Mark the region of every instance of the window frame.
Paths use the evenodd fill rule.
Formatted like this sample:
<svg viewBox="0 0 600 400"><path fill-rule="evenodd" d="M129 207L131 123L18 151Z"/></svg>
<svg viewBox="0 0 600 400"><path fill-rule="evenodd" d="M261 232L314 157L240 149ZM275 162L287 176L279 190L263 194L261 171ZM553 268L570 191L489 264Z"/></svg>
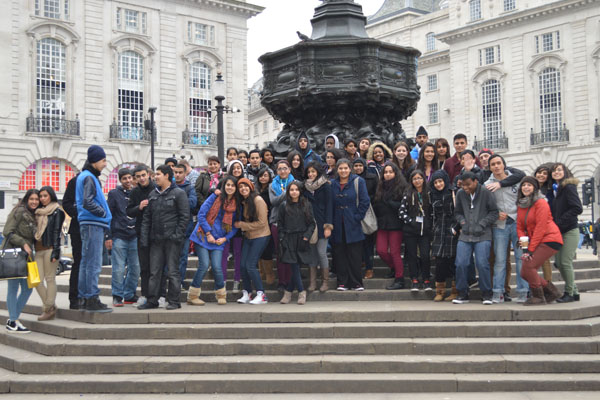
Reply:
<svg viewBox="0 0 600 400"><path fill-rule="evenodd" d="M428 106L428 125L440 124L439 123L439 105L436 101L435 103L429 103ZM435 118L431 117L435 116Z"/></svg>
<svg viewBox="0 0 600 400"><path fill-rule="evenodd" d="M516 0L504 0L503 3L503 8L504 12L508 12L516 10Z"/></svg>
<svg viewBox="0 0 600 400"><path fill-rule="evenodd" d="M212 85L213 75L213 68L207 63L200 61L194 61L188 65L188 79L187 83L188 95L187 125L190 132L199 134L200 141L202 138L201 134L208 134L212 133L213 126L212 121L213 89ZM193 85L196 79L198 83L197 87ZM199 115L193 115L196 111ZM197 75L197 78L193 76Z"/></svg>
<svg viewBox="0 0 600 400"><path fill-rule="evenodd" d="M188 43L195 45L209 47L215 48L216 44L216 29L215 25L203 22L189 20L187 26L187 33L186 37ZM204 40L198 40L198 27L203 27L205 32L204 34L205 38Z"/></svg>
<svg viewBox="0 0 600 400"><path fill-rule="evenodd" d="M436 51L436 44L435 33L431 32L430 32L426 34L426 52L431 52Z"/></svg>
<svg viewBox="0 0 600 400"><path fill-rule="evenodd" d="M563 105L563 94L561 82L561 72L559 68L550 66L542 69L537 75L538 85L538 107L540 132L554 134L558 137L563 125L564 118L562 109ZM548 78L551 73L555 82L543 81L544 75ZM556 89L553 93L544 88L551 86L551 82ZM545 129L550 125L554 125L554 130ZM549 103L554 102L553 108Z"/></svg>
<svg viewBox="0 0 600 400"><path fill-rule="evenodd" d="M431 74L427 75L427 90L428 92L435 91L439 90L439 84L438 77L437 73L435 74ZM431 84L434 83L434 85Z"/></svg>
<svg viewBox="0 0 600 400"><path fill-rule="evenodd" d="M149 35L148 17L148 13L146 10L128 5L124 6L116 4L113 16L114 26L114 30L126 33L147 36ZM135 29L128 26L127 12L136 14L136 25Z"/></svg>
<svg viewBox="0 0 600 400"><path fill-rule="evenodd" d="M482 13L481 0L470 0L469 3L469 22L472 22L477 21L482 19Z"/></svg>
<svg viewBox="0 0 600 400"><path fill-rule="evenodd" d="M79 171L75 166L67 161L57 158L48 157L39 159L30 164L22 173L18 185L18 189L21 193L31 188L39 188L49 182L44 182L43 173L43 168L44 164L51 164L58 163L58 174L56 178L58 182L58 189L52 185L53 189L58 193L65 193L69 180L76 175ZM52 176L53 172L50 168L51 183L52 183Z"/></svg>
<svg viewBox="0 0 600 400"><path fill-rule="evenodd" d="M557 31L545 32L541 33L534 36L534 46L535 54L542 54L550 52L559 50L561 49L560 34L560 30L555 30ZM545 49L545 38L549 36L551 40L550 43L553 47L549 49Z"/></svg>
<svg viewBox="0 0 600 400"><path fill-rule="evenodd" d="M34 0L32 10L33 8L33 16L40 18L46 18L54 20L70 21L71 10L70 8L72 3L68 0ZM48 12L49 7L48 7L49 3L53 3L57 5L51 7L56 11L51 14Z"/></svg>
<svg viewBox="0 0 600 400"><path fill-rule="evenodd" d="M478 54L479 52L479 67L485 67L491 65L497 64L502 62L501 49L500 45L492 45L494 46L489 46L479 49ZM487 51L491 51L492 57L492 61L488 63L488 56L489 52Z"/></svg>
<svg viewBox="0 0 600 400"><path fill-rule="evenodd" d="M117 54L117 66L116 117L117 125L120 126L119 138L129 140L141 140L145 137L144 122L144 105L146 102L146 95L145 90L146 86L145 66L146 60L144 56L135 50L125 50ZM132 79L134 72L137 79ZM127 78L121 75L126 72ZM137 104L137 109L131 106ZM123 107L127 103L130 107ZM134 69L133 60L136 60ZM124 71L125 64L128 68Z"/></svg>
<svg viewBox="0 0 600 400"><path fill-rule="evenodd" d="M497 143L502 136L502 128L503 124L502 117L502 89L500 80L495 78L489 78L481 84L481 102L482 130L484 140ZM495 98L491 98L493 94L495 94ZM493 84L496 88L491 88ZM490 118L491 115L495 118Z"/></svg>

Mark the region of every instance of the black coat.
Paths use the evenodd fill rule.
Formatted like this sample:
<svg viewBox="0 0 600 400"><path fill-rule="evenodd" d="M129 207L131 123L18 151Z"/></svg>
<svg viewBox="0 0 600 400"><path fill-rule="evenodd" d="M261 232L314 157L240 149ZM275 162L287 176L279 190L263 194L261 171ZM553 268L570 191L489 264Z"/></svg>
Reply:
<svg viewBox="0 0 600 400"><path fill-rule="evenodd" d="M52 247L51 259L60 259L61 245L62 226L65 219L65 213L58 207L53 213L49 215L46 228L41 238L41 244L45 247Z"/></svg>
<svg viewBox="0 0 600 400"><path fill-rule="evenodd" d="M307 207L308 214L305 214L297 202L290 206L290 212L287 211L286 203L283 202L279 210L277 221L279 244L279 261L288 264L305 264L311 266L317 266L318 261L314 247L309 241L315 228L315 221L312 212L312 207Z"/></svg>
<svg viewBox="0 0 600 400"><path fill-rule="evenodd" d="M454 215L454 204L452 195L450 194L439 200L434 200L431 207L432 211L433 234L432 241L432 248L431 255L435 257L448 258L454 258L456 255L456 250L458 239L458 235L452 235L452 228L458 232L458 225Z"/></svg>
<svg viewBox="0 0 600 400"><path fill-rule="evenodd" d="M375 174L367 172L363 172L364 173L359 176L364 179L367 187L367 192L369 196L372 205L374 200L379 180L378 176ZM366 167L365 170L366 171Z"/></svg>
<svg viewBox="0 0 600 400"><path fill-rule="evenodd" d="M68 233L71 235L75 235L79 236L80 232L78 220L78 214L76 202L76 184L79 174L70 179L67 185L63 198L62 202L62 206L67 215L71 216L71 221L69 227Z"/></svg>
<svg viewBox="0 0 600 400"><path fill-rule="evenodd" d="M150 193L148 206L143 215L141 235L140 243L142 247L148 247L151 242L168 240L181 243L185 238L185 234L190 218L190 212L188 199L186 193L173 183L172 185L161 193L155 190Z"/></svg>
<svg viewBox="0 0 600 400"><path fill-rule="evenodd" d="M373 201L373 209L377 218L377 225L378 229L392 231L403 230L403 222L399 217L399 210L401 205L402 197L395 198L392 197L386 200L385 195L383 199Z"/></svg>
<svg viewBox="0 0 600 400"><path fill-rule="evenodd" d="M155 190L156 186L154 182L150 181L146 187L137 186L132 190L130 194L129 201L126 211L127 216L131 218L136 218L135 228L138 238L142 237L141 236L141 228L144 214L147 209L147 207L141 210L139 208L140 203L144 200L148 199L151 192Z"/></svg>
<svg viewBox="0 0 600 400"><path fill-rule="evenodd" d="M423 206L419 207L419 202L416 197L416 195L411 196L405 193L401 202L399 213L400 219L404 222L403 229L404 234L411 236L431 236L432 225L431 214L431 207L429 202L423 202Z"/></svg>
<svg viewBox="0 0 600 400"><path fill-rule="evenodd" d="M333 202L332 191L330 182L327 182L321 186L313 193L307 190L304 190L304 196L309 200L312 205L312 209L315 220L317 224L318 232L320 240L324 238L324 228L327 224L333 230Z"/></svg>
<svg viewBox="0 0 600 400"><path fill-rule="evenodd" d="M581 201L577 191L577 186L578 180L574 178L567 178L562 181L558 188L557 193L552 202L551 210L554 221L560 230L561 234L563 234L573 229L578 228L578 221L577 216L581 214L583 210Z"/></svg>
<svg viewBox="0 0 600 400"><path fill-rule="evenodd" d="M127 241L135 239L137 235L135 227L136 225L136 219L128 216L126 210L130 200L131 191L123 188L124 187L120 185L109 192L107 202L112 215L111 223L111 227L109 231L108 238L113 239L119 239Z"/></svg>

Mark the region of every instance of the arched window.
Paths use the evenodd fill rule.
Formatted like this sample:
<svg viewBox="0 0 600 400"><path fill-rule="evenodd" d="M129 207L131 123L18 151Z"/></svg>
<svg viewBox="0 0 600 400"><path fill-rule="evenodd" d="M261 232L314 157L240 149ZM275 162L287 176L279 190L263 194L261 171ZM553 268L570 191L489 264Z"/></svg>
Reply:
<svg viewBox="0 0 600 400"><path fill-rule="evenodd" d="M64 192L70 179L75 175L75 170L71 165L64 161L57 159L41 159L29 165L22 175L19 184L19 191L25 191L32 188L40 188L43 186L51 186L57 192Z"/></svg>
<svg viewBox="0 0 600 400"><path fill-rule="evenodd" d="M482 110L483 132L485 141L492 147L498 147L498 141L501 136L502 129L501 100L500 84L498 80L494 79L490 79L483 83L482 88Z"/></svg>
<svg viewBox="0 0 600 400"><path fill-rule="evenodd" d="M118 124L119 128L117 134L119 139L142 140L144 135L143 119L144 109L144 58L139 54L133 51L125 51L119 54L118 61Z"/></svg>
<svg viewBox="0 0 600 400"><path fill-rule="evenodd" d="M106 181L103 186L103 191L106 195L111 190L115 189L119 183L118 176L118 171L123 168L128 168L132 170L139 164L135 163L123 163L111 171Z"/></svg>
<svg viewBox="0 0 600 400"><path fill-rule="evenodd" d="M211 132L211 81L211 70L209 66L201 62L195 62L189 66L189 119L188 126L191 134L191 138L194 144L199 144L208 145L210 140L210 136L203 135Z"/></svg>
<svg viewBox="0 0 600 400"><path fill-rule="evenodd" d="M436 48L435 38L435 34L432 32L426 34L426 50L427 52L434 51Z"/></svg>
<svg viewBox="0 0 600 400"><path fill-rule="evenodd" d="M561 103L562 105L560 78L560 72L555 68L549 67L542 70L539 76L539 97L540 123L541 131L547 141L551 141L559 139L562 122L562 116Z"/></svg>
<svg viewBox="0 0 600 400"><path fill-rule="evenodd" d="M67 133L62 131L66 125L60 123L61 119L65 119L66 107L66 50L64 44L57 40L52 38L47 38L37 41L36 85L36 110L37 114L36 125L36 131L40 132Z"/></svg>

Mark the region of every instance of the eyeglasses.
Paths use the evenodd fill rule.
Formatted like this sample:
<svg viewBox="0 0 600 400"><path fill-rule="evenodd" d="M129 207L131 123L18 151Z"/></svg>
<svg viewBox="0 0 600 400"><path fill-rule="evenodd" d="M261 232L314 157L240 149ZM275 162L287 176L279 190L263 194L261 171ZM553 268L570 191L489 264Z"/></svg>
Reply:
<svg viewBox="0 0 600 400"><path fill-rule="evenodd" d="M286 171L290 169L287 167L280 167L276 169L279 171Z"/></svg>

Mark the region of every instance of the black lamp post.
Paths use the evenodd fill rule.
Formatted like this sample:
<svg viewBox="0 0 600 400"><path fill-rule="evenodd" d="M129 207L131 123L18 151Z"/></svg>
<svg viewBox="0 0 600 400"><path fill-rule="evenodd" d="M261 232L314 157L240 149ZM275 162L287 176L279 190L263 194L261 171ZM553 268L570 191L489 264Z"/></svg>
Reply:
<svg viewBox="0 0 600 400"><path fill-rule="evenodd" d="M217 78L215 82L215 93L217 94L215 97L217 104L215 108L217 113L217 137L218 157L222 166L224 164L224 123L223 116L225 111L225 107L222 102L225 100L224 91L224 85L225 83L222 77L221 71L217 73Z"/></svg>
<svg viewBox="0 0 600 400"><path fill-rule="evenodd" d="M155 122L154 118L157 107L151 107L147 110L150 114L150 120L145 120L145 128L150 131L151 157L150 168L154 171L154 158L155 146L154 148L155 142Z"/></svg>

